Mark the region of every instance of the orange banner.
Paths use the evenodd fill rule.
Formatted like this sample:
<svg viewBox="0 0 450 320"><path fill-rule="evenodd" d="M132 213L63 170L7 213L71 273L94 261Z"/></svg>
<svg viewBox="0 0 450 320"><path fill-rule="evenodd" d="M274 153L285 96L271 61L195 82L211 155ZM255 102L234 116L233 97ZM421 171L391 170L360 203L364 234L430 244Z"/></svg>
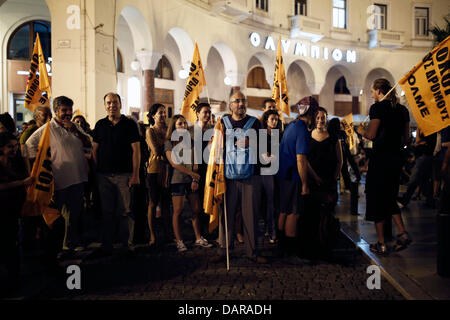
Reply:
<svg viewBox="0 0 450 320"><path fill-rule="evenodd" d="M353 117L352 113L351 113L341 119L341 122L344 128L344 130L348 138L349 146L349 150L351 150L354 148L355 144L354 136Z"/></svg>
<svg viewBox="0 0 450 320"><path fill-rule="evenodd" d="M217 121L215 128L215 132L211 148L207 170L204 194L204 212L210 215L209 232L211 232L218 226L219 212L220 205L223 200L223 196L226 190L226 187L224 175L223 150L223 129L220 117Z"/></svg>
<svg viewBox="0 0 450 320"><path fill-rule="evenodd" d="M197 43L196 42L195 47L188 80L187 80L183 103L181 109L181 113L191 124L195 123L197 119L196 114L196 109L199 103L199 96L203 89L203 86L206 86L206 82L203 68L199 51Z"/></svg>
<svg viewBox="0 0 450 320"><path fill-rule="evenodd" d="M449 60L450 36L449 36L424 57L418 64L399 81L418 126L426 136L434 133L440 131L450 125L449 109L450 103L450 69Z"/></svg>
<svg viewBox="0 0 450 320"><path fill-rule="evenodd" d="M51 95L50 82L48 76L46 67L45 58L42 50L40 41L39 34L37 34L36 41L34 47L26 90L25 97L25 101L24 106L31 111L34 111L35 107L43 105L46 106L50 106L49 99ZM36 73L39 72L39 75Z"/></svg>
<svg viewBox="0 0 450 320"><path fill-rule="evenodd" d="M290 117L290 111L288 94L287 83L285 72L281 46L281 36L278 40L277 54L275 68L274 79L272 91L272 99L276 101L276 106L277 110L281 111Z"/></svg>
<svg viewBox="0 0 450 320"><path fill-rule="evenodd" d="M38 150L31 174L30 176L34 178L34 183L27 188L27 197L22 210L22 215L27 216L34 216L43 215L47 224L51 225L56 220L60 213L55 214L55 210L50 210L49 206L53 196L54 190L54 180L52 170L50 140L50 121L45 126L43 133L38 146Z"/></svg>

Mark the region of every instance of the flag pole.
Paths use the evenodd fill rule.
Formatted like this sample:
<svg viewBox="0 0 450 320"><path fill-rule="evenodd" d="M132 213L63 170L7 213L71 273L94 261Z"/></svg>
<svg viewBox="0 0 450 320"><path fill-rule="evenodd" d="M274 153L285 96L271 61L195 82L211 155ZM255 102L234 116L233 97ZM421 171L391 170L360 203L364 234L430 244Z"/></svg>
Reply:
<svg viewBox="0 0 450 320"><path fill-rule="evenodd" d="M228 272L230 268L229 261L229 253L228 236L227 219L227 214L226 197L226 193L225 191L224 198L224 209L225 227L225 239L226 247L227 265L227 270Z"/></svg>
<svg viewBox="0 0 450 320"><path fill-rule="evenodd" d="M395 91L395 88L399 85L399 81L397 81L395 85L386 93L380 101L380 102L384 100L394 89ZM360 124L365 124L369 118L370 116L371 115L367 115L367 116L363 122Z"/></svg>
<svg viewBox="0 0 450 320"><path fill-rule="evenodd" d="M210 104L211 106L210 99L208 89L206 85L205 86L205 90L207 97L209 106Z"/></svg>

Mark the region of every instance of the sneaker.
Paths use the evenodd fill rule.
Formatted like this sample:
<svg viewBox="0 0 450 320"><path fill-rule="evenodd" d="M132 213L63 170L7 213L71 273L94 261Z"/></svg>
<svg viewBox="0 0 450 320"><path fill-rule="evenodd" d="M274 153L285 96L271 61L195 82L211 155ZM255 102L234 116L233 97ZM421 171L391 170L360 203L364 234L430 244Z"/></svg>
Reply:
<svg viewBox="0 0 450 320"><path fill-rule="evenodd" d="M201 238L195 241L195 245L198 246L208 248L212 247L212 244L208 243L208 241L202 237Z"/></svg>
<svg viewBox="0 0 450 320"><path fill-rule="evenodd" d="M396 251L400 251L406 249L408 245L412 242L412 240L407 232L404 232L404 233L397 235L397 238L396 243L394 246L394 250Z"/></svg>
<svg viewBox="0 0 450 320"><path fill-rule="evenodd" d="M388 253L386 244L378 242L375 244L370 244L370 251L371 251L377 254L382 255L386 255Z"/></svg>
<svg viewBox="0 0 450 320"><path fill-rule="evenodd" d="M188 250L186 246L185 245L181 239L180 241L176 241L176 244L178 252L183 252Z"/></svg>
<svg viewBox="0 0 450 320"><path fill-rule="evenodd" d="M275 244L276 242L276 238L270 238L269 241L270 244Z"/></svg>

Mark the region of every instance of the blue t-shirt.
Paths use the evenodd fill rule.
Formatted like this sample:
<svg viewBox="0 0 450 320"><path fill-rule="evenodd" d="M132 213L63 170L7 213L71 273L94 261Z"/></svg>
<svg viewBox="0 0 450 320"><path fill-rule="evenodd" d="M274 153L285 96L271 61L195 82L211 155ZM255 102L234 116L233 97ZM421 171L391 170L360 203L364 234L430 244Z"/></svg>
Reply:
<svg viewBox="0 0 450 320"><path fill-rule="evenodd" d="M283 135L279 152L279 170L277 174L278 178L296 181L300 181L300 177L298 173L296 156L299 154L307 155L309 151L309 147L310 133L307 128L306 123L302 120L298 120L288 125Z"/></svg>

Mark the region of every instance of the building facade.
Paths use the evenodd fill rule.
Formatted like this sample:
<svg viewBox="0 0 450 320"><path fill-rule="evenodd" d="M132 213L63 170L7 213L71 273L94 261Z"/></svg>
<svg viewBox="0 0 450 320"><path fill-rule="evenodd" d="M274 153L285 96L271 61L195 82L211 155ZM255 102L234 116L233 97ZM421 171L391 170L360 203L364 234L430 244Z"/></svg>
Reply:
<svg viewBox="0 0 450 320"><path fill-rule="evenodd" d="M435 25L443 26L443 17L450 12L450 3L446 0L254 0L59 0L0 0L0 41L1 45L0 112L10 112L18 122L28 120L30 115L23 105L29 59L26 52L32 49L33 35L37 30L46 44L53 96L64 95L71 97L75 102L74 108L85 114L91 124L105 116L103 97L106 92L115 91L122 95L124 113L141 118L152 103L159 102L168 106L170 116L180 111L195 42L198 43L208 85L201 97L210 99L214 106L214 113L225 112L222 101L227 103L231 91L240 89L248 96L250 113L259 109L264 99L271 96L277 40L281 37L291 105L306 95L313 95L333 115L343 116L351 112L366 115L371 104L370 85L375 78L384 77L394 84L417 63L434 45L428 29Z"/></svg>

